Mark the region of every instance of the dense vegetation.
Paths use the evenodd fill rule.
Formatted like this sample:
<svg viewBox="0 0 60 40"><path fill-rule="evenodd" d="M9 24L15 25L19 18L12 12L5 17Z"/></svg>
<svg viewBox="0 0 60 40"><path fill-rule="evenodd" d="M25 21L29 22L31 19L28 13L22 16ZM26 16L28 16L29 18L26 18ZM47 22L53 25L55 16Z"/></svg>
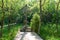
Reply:
<svg viewBox="0 0 60 40"><path fill-rule="evenodd" d="M39 31L40 29L40 25L41 25L40 21L40 17L36 12L33 16L33 18L31 20L30 27L31 25L31 30L37 33L41 32ZM39 29L39 30L38 31L38 29Z"/></svg>
<svg viewBox="0 0 60 40"><path fill-rule="evenodd" d="M1 40L13 40L13 38L15 36L16 33L12 33L11 30L14 30L15 31L15 27L16 27L17 29L16 29L16 32L17 32L18 29L18 23L20 28L20 24L25 25L26 24L30 25L31 24L31 28L33 26L34 28L31 29L33 29L36 28L35 32L38 32L38 35L40 35L44 40L60 40L60 0L0 0L0 38ZM8 35L10 35L10 34L13 35L14 34L14 36L12 36L12 38L10 38L11 36L9 36L9 38L7 39ZM14 24L14 26L12 25L12 26L10 24L16 23L16 24ZM8 26L4 27L5 25L8 25ZM36 23L36 22L39 22L39 23ZM7 33L8 35L5 34ZM17 25L17 26L15 26L15 25ZM37 26L37 25L39 25ZM39 32L39 31L41 31ZM35 13L36 13L36 14ZM35 16L34 15L35 15ZM32 20L32 21L31 20ZM40 22L39 21L40 21ZM39 28L38 28L39 27ZM39 29L39 30L38 30ZM37 30L38 30L38 31ZM4 36L5 35L5 36Z"/></svg>

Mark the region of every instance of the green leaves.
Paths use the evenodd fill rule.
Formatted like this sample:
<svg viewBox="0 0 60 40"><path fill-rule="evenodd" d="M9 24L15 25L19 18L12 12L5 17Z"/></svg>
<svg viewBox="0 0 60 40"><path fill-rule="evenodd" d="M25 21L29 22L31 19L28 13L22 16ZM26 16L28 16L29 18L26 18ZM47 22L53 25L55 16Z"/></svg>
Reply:
<svg viewBox="0 0 60 40"><path fill-rule="evenodd" d="M38 33L38 30L40 26L40 16L36 13L35 13L32 18L31 21L30 25L32 30L33 31L37 33Z"/></svg>

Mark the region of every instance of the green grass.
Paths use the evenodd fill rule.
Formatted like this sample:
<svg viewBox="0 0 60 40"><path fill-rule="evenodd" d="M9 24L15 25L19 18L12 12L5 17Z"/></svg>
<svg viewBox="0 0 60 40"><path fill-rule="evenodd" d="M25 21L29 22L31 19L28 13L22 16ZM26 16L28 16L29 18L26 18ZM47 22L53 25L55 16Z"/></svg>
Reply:
<svg viewBox="0 0 60 40"><path fill-rule="evenodd" d="M22 26L23 25L16 24L18 25L11 26L11 28L9 32L7 28L8 27L3 28L3 35L1 39L0 37L0 39L5 40L13 40L18 31Z"/></svg>

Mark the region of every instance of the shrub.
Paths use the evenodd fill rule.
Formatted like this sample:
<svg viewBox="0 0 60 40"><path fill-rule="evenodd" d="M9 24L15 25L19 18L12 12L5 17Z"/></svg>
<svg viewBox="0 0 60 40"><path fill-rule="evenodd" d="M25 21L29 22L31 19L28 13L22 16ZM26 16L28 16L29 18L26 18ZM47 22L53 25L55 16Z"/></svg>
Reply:
<svg viewBox="0 0 60 40"><path fill-rule="evenodd" d="M31 21L30 25L31 27L31 31L38 33L38 30L40 26L40 16L36 13L35 13L32 18Z"/></svg>

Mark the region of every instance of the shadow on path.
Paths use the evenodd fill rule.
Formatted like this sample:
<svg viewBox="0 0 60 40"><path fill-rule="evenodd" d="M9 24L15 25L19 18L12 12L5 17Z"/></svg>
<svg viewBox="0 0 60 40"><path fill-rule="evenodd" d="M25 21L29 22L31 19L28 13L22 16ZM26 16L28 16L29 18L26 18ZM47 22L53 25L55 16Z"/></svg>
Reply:
<svg viewBox="0 0 60 40"><path fill-rule="evenodd" d="M27 33L25 31L22 35L22 36L20 40L24 40L23 39Z"/></svg>

